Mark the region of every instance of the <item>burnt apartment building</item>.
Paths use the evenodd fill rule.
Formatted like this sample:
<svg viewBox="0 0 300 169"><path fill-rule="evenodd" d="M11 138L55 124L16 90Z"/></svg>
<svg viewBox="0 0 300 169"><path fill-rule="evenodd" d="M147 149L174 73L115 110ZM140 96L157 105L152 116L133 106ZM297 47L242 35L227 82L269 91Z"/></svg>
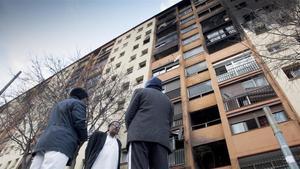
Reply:
<svg viewBox="0 0 300 169"><path fill-rule="evenodd" d="M170 136L170 145L173 151L169 156L169 164L171 169L210 169L214 168L225 169L246 169L289 168L282 153L264 112L262 107L269 106L296 160L300 165L300 132L299 119L290 99L286 95L286 91L282 88L258 55L243 26L245 22L253 22L253 14L249 11L238 11L242 9L250 9L267 8L268 1L258 0L249 0L245 2L241 0L183 0L140 24L92 52L77 62L73 69L74 74L68 82L70 87L76 85L81 85L89 89L98 84L99 80L103 73L108 73L112 68L125 70L129 74L128 85L140 88L146 80L155 75L163 81L163 91L174 104L174 119ZM127 168L127 150L124 145L121 160L121 165L123 169ZM75 168L82 168L84 148L77 158L78 162ZM125 146L126 134L120 134L121 140ZM83 80L86 84L80 84ZM296 102L300 101L298 96ZM89 90L92 94L94 90Z"/></svg>

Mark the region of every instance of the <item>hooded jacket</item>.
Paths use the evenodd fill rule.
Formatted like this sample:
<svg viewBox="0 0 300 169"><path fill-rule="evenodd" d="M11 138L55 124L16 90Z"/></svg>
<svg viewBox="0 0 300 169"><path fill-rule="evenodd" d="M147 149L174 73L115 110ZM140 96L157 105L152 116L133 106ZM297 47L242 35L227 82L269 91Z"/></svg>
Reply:
<svg viewBox="0 0 300 169"><path fill-rule="evenodd" d="M154 77L146 83L145 88L136 89L133 95L130 103L127 109L125 116L125 121L128 133L127 136L127 147L128 143L136 141L155 142L167 148L170 152L171 150L169 146L169 136L171 125L172 125L174 112L173 111L173 105L167 96L161 92L162 88L161 82L158 78Z"/></svg>
<svg viewBox="0 0 300 169"><path fill-rule="evenodd" d="M74 98L69 98L71 99L66 99L60 102L53 106L49 121L48 120L48 125L40 137L36 145L33 153L44 151L42 152L51 151L55 151L60 152L64 154L69 157L69 161L73 158L74 154L80 143L81 143L87 140L86 112L86 105L79 100Z"/></svg>

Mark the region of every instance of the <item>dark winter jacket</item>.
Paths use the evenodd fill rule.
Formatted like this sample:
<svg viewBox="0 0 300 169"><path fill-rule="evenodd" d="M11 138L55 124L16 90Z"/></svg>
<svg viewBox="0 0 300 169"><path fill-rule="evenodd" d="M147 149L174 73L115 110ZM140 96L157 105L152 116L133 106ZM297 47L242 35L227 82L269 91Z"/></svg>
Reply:
<svg viewBox="0 0 300 169"><path fill-rule="evenodd" d="M86 112L86 105L79 100L74 98L70 98L62 101L56 104L52 109L48 123L48 125L45 130L40 137L38 141L34 150L34 154L40 151L46 152L47 151L57 151L62 153L72 159L77 148L79 144L87 140Z"/></svg>
<svg viewBox="0 0 300 169"><path fill-rule="evenodd" d="M91 169L94 163L102 149L106 141L107 135L107 133L96 131L91 136L88 142L88 144L85 151L85 165L84 169ZM120 165L121 147L121 143L119 139L117 139L117 140L119 147L118 167L118 169L120 169Z"/></svg>
<svg viewBox="0 0 300 169"><path fill-rule="evenodd" d="M135 90L125 115L125 120L128 133L127 136L127 144L134 141L142 141L159 143L165 147L170 151L169 142L169 137L170 129L172 124L174 112L173 111L173 105L167 96L161 92L161 82L158 78L154 78L146 83L146 88L137 89Z"/></svg>

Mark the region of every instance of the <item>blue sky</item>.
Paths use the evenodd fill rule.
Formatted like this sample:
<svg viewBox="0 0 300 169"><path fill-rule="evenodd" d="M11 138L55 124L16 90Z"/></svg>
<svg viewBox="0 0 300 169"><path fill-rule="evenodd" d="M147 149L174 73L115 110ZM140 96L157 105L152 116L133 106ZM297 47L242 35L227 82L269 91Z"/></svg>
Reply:
<svg viewBox="0 0 300 169"><path fill-rule="evenodd" d="M52 55L63 58L69 58L75 55L77 50L81 52L82 56L121 34L140 23L179 1L180 0L86 0L0 0L0 70L1 74L0 79L0 89L12 78L12 73L16 73L20 70L26 71L29 66L31 57L41 57L47 55Z"/></svg>

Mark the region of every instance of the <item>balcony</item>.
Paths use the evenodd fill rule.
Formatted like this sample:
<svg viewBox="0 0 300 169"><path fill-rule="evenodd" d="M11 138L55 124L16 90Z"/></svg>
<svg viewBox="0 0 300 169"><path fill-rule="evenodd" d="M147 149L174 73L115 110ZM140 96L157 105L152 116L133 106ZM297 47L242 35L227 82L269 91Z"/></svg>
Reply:
<svg viewBox="0 0 300 169"><path fill-rule="evenodd" d="M240 42L241 38L240 35L236 29L232 24L227 24L222 27L212 31L208 32L204 34L205 38L206 45L209 53L213 53L217 51L227 47L236 43Z"/></svg>
<svg viewBox="0 0 300 169"><path fill-rule="evenodd" d="M227 98L224 99L225 109L227 111L231 111L248 105L253 104L271 99L275 97L276 97L276 93L274 91L271 86L267 85L268 86L259 87L255 89L244 93L233 97Z"/></svg>
<svg viewBox="0 0 300 169"><path fill-rule="evenodd" d="M252 61L247 62L242 65L226 69L226 70L223 71L227 72L222 74L217 75L217 79L219 83L225 81L239 76L247 73L252 72L259 69L259 67L255 60L250 60Z"/></svg>
<svg viewBox="0 0 300 169"><path fill-rule="evenodd" d="M169 20L171 20L175 18L176 18L176 11L174 10L170 11L169 11L162 15L157 18L157 25L159 25Z"/></svg>
<svg viewBox="0 0 300 169"><path fill-rule="evenodd" d="M228 16L227 17L226 11L224 11L220 13L201 22L202 28L203 33L205 33L212 30L217 28L229 22L231 22L231 21Z"/></svg>
<svg viewBox="0 0 300 169"><path fill-rule="evenodd" d="M172 19L172 20L165 22L157 26L157 30L156 31L157 37L158 39L164 36L165 36L170 33L175 32L178 30L177 22L176 19Z"/></svg>
<svg viewBox="0 0 300 169"><path fill-rule="evenodd" d="M184 165L185 162L184 149L178 149L174 151L170 154L169 153L168 159L170 168L171 167L180 165Z"/></svg>
<svg viewBox="0 0 300 169"><path fill-rule="evenodd" d="M178 41L178 36L175 32L172 36L166 38L162 38L158 40L154 51L154 56L156 60L160 59L168 55L178 51L179 47L178 48L179 39Z"/></svg>
<svg viewBox="0 0 300 169"><path fill-rule="evenodd" d="M219 114L219 111L217 106L213 106L208 108L199 110L195 112L191 112L190 114L191 120L192 130L196 130L202 128L206 128L213 125L220 124L221 122Z"/></svg>
<svg viewBox="0 0 300 169"><path fill-rule="evenodd" d="M193 147L194 156L196 167L197 168L209 169L216 168L220 168L225 167L230 165L230 160L227 148L226 142L223 138L223 140L218 141L202 145Z"/></svg>
<svg viewBox="0 0 300 169"><path fill-rule="evenodd" d="M183 120L181 119L177 119L179 120L174 120L172 123L172 124L171 128L175 128L180 127L183 125Z"/></svg>
<svg viewBox="0 0 300 169"><path fill-rule="evenodd" d="M192 131L192 136L191 134L192 140L192 145L195 146L201 145L217 141L222 140L225 138L222 126L222 124L218 124L214 125L204 128L197 129Z"/></svg>
<svg viewBox="0 0 300 169"><path fill-rule="evenodd" d="M192 130L195 130L201 128L206 128L210 126L217 125L215 124L220 124L221 123L221 119L217 119L203 123L195 125L192 126Z"/></svg>

